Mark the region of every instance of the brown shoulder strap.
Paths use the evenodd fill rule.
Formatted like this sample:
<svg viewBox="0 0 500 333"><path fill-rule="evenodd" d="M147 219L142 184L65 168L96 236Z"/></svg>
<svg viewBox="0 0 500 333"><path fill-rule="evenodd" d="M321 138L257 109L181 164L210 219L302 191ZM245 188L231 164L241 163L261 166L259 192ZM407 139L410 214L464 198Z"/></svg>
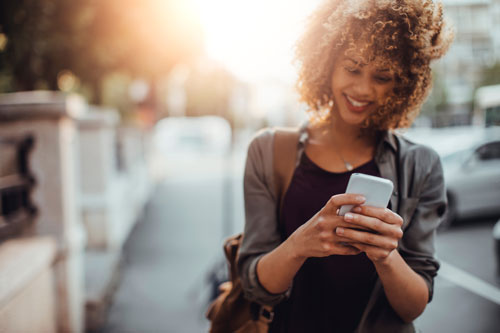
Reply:
<svg viewBox="0 0 500 333"><path fill-rule="evenodd" d="M283 197L289 187L295 168L299 136L299 128L277 128L274 135L273 156L273 163L274 177L276 196L278 200L278 213L280 224L281 222L281 213L283 202Z"/></svg>

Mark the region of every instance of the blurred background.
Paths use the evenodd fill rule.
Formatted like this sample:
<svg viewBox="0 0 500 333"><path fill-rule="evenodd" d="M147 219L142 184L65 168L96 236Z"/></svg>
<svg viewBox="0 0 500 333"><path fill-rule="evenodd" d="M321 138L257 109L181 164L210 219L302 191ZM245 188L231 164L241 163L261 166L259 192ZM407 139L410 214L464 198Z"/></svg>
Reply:
<svg viewBox="0 0 500 333"><path fill-rule="evenodd" d="M210 323L203 317L209 301L217 292L217 284L228 278L221 245L226 237L243 230L244 221L242 184L247 145L256 131L267 126L295 126L306 119L305 106L298 103L294 88L293 43L302 30L305 18L320 1L280 0L119 0L7 0L0 3L0 332L207 332ZM456 39L448 54L434 65L434 89L412 128L404 132L412 140L432 146L442 157L450 207L448 215L438 234L436 248L442 267L436 280L434 300L416 323L421 332L496 332L500 327L500 152L500 0L445 0L445 12L455 25Z"/></svg>

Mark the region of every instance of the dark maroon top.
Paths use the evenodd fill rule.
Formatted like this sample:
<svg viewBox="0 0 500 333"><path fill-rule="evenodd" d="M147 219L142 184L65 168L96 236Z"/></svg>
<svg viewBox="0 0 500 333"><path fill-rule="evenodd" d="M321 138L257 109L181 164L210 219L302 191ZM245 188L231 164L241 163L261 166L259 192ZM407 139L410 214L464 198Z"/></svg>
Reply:
<svg viewBox="0 0 500 333"><path fill-rule="evenodd" d="M363 312L376 280L376 271L371 261L363 253L355 256L334 255L324 258L309 258L295 276L291 296L288 300L278 305L275 310L275 319L271 327L271 332L351 332L355 330ZM283 210L284 233L286 238L313 216L324 206L331 196L345 192L350 175L354 172L380 176L377 166L373 160L348 172L340 173L335 173L324 170L315 164L303 153L299 165L295 171L289 188L284 199Z"/></svg>

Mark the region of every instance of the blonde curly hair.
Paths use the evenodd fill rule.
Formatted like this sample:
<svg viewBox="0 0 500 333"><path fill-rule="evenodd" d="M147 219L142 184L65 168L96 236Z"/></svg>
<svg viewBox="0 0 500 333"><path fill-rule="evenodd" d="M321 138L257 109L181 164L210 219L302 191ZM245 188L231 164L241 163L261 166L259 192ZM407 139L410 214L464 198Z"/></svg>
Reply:
<svg viewBox="0 0 500 333"><path fill-rule="evenodd" d="M297 87L301 100L309 105L309 113L312 120L322 122L328 120L333 101L331 86L331 77L336 59L343 53L355 50L362 54L369 54L367 62L376 59L390 65L395 72L395 87L385 103L365 120L362 127L379 130L384 130L410 126L420 109L432 86L432 76L430 66L431 60L438 59L446 53L454 37L453 30L443 16L443 8L441 3L436 4L431 0L325 0L310 17L303 36L297 42L295 60L299 67L299 76L297 82ZM360 41L364 44L359 48Z"/></svg>

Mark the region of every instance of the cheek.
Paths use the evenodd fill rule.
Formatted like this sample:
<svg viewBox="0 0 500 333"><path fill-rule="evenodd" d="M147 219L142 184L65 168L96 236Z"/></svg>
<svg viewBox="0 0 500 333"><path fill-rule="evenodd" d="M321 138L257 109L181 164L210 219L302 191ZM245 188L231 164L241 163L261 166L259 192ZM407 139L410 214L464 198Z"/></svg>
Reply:
<svg viewBox="0 0 500 333"><path fill-rule="evenodd" d="M392 85L385 87L381 87L378 91L378 98L379 104L384 102L387 98L393 95L393 93L394 85Z"/></svg>

